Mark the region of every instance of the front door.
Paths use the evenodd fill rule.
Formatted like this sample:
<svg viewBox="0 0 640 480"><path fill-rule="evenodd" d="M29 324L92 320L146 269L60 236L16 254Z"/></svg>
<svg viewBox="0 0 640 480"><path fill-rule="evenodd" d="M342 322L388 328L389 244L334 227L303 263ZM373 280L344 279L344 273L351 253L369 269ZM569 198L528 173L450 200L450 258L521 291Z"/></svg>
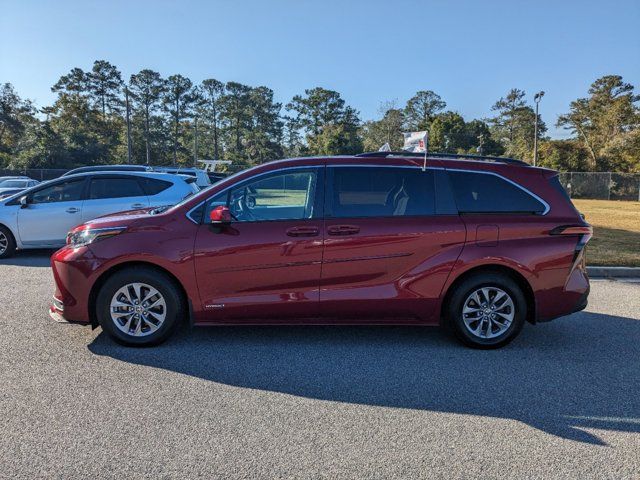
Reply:
<svg viewBox="0 0 640 480"><path fill-rule="evenodd" d="M327 176L325 244L320 296L321 314L327 321L356 323L377 321L435 322L434 315L443 286L464 245L466 229L457 214L437 214L434 190L434 171L417 168L364 166L360 167L327 166Z"/></svg>
<svg viewBox="0 0 640 480"><path fill-rule="evenodd" d="M321 270L323 231L322 207L324 167L285 169L242 182L218 194L206 203L202 223L199 227L195 244L195 269L205 320L222 323L227 320L251 322L265 320L275 323L284 322L292 318L318 318L319 284ZM209 224L209 212L218 205L228 205L234 219L229 227L221 228Z"/></svg>
<svg viewBox="0 0 640 480"><path fill-rule="evenodd" d="M85 183L85 178L75 178L50 184L30 193L27 200L27 204L18 210L18 231L23 245L49 247L55 247L63 245L69 230L82 223L82 201Z"/></svg>

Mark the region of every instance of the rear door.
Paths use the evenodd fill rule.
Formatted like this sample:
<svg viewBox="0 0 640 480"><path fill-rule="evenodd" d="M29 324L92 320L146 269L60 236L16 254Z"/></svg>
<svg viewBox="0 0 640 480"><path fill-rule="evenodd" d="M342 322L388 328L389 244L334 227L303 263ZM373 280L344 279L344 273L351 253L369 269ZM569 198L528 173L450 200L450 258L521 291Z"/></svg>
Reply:
<svg viewBox="0 0 640 480"><path fill-rule="evenodd" d="M18 231L22 243L29 246L56 247L64 244L67 232L74 227L82 222L82 200L87 180L83 177L58 181L30 192L27 205L18 210Z"/></svg>
<svg viewBox="0 0 640 480"><path fill-rule="evenodd" d="M325 236L320 298L321 315L330 321L343 321L353 323L393 318L399 321L431 321L442 289L455 260L461 252L465 239L465 228L454 209L440 209L436 200L436 170L408 167L351 166L327 166L327 179Z"/></svg>
<svg viewBox="0 0 640 480"><path fill-rule="evenodd" d="M149 207L149 200L136 176L132 175L95 175L90 178L87 197L83 204L82 211L82 221L84 222L103 215L123 211Z"/></svg>

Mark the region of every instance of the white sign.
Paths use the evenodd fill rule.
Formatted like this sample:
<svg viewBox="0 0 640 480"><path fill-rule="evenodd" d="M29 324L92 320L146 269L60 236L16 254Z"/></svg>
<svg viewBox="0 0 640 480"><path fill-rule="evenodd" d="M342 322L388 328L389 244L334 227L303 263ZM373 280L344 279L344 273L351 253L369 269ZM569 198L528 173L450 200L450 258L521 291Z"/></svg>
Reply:
<svg viewBox="0 0 640 480"><path fill-rule="evenodd" d="M389 143L388 142L386 143L380 147L378 151L381 152L391 152L391 148Z"/></svg>
<svg viewBox="0 0 640 480"><path fill-rule="evenodd" d="M428 133L427 131L420 131L418 132L413 132L403 133L404 137L404 145L403 150L410 152L422 153L427 151Z"/></svg>

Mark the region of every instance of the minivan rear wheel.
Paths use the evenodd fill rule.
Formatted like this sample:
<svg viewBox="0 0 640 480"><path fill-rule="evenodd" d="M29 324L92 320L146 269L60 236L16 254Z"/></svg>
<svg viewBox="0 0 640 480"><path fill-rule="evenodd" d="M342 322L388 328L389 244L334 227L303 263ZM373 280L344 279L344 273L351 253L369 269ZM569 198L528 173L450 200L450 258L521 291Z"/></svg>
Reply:
<svg viewBox="0 0 640 480"><path fill-rule="evenodd" d="M166 340L184 315L184 300L180 290L169 276L157 270L144 267L133 267L117 272L107 279L98 292L96 303L97 318L103 330L119 343L129 346L147 346L156 345Z"/></svg>
<svg viewBox="0 0 640 480"><path fill-rule="evenodd" d="M454 333L465 345L476 348L488 349L501 347L512 341L519 333L523 327L526 316L527 302L521 289L515 281L506 275L491 272L483 273L479 272L462 281L451 295L447 313L447 323Z"/></svg>

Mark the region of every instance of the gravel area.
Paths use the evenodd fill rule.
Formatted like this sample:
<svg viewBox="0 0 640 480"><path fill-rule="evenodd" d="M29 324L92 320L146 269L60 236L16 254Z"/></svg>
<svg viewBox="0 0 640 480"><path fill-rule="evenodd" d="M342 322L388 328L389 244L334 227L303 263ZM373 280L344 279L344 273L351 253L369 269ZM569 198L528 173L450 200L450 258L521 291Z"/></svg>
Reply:
<svg viewBox="0 0 640 480"><path fill-rule="evenodd" d="M46 312L54 287L45 251L0 260L0 283L5 306L0 317L0 478L267 478L640 478L640 282L593 280L588 310L545 324L525 327L519 339L498 352L465 349L439 329L399 327L231 327L184 329L165 345L147 350L117 346L98 329L52 322Z"/></svg>

